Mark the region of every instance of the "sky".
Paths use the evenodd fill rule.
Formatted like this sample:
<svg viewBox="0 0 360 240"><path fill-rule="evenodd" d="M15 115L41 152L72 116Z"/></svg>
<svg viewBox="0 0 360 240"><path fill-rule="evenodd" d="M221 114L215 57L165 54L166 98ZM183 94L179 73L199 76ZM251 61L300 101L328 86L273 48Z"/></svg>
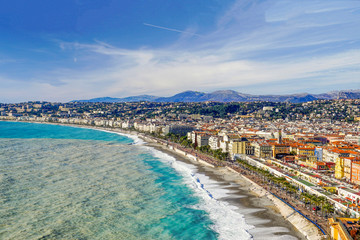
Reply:
<svg viewBox="0 0 360 240"><path fill-rule="evenodd" d="M0 102L49 101L65 102L77 99L88 99L98 97L126 97L146 94L160 96L170 96L186 90L209 92L220 90L234 90L242 93L263 94L322 93L335 90L360 89L360 0L301 0L135 0L0 0Z"/></svg>

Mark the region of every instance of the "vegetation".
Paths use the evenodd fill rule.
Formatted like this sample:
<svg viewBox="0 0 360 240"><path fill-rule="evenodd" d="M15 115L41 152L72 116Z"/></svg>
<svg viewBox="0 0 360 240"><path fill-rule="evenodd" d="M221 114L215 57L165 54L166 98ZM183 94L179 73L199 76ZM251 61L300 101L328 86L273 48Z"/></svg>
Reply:
<svg viewBox="0 0 360 240"><path fill-rule="evenodd" d="M227 152L222 152L222 150L220 149L214 150L210 149L210 146L208 145L204 146L198 147L196 149L203 153L208 154L219 160L225 160L229 157L229 153Z"/></svg>
<svg viewBox="0 0 360 240"><path fill-rule="evenodd" d="M57 103L41 102L41 108L37 106L40 102L33 102L14 104L0 104L0 108L3 114L7 113L18 114L25 116L45 116L61 117L65 115L72 117L118 118L125 119L138 119L155 118L157 117L171 119L185 119L189 116L193 115L197 115L201 117L208 116L215 118L233 118L245 115L268 120L285 119L292 120L315 119L324 119L351 122L355 121L360 109L360 100L318 100L313 102L301 103L275 102L262 101L250 102L232 102L228 103L218 102L183 102L171 103L148 102L104 103L97 102L81 103L77 102L63 103ZM263 107L273 107L269 109ZM60 108L60 106L64 107L67 109Z"/></svg>
<svg viewBox="0 0 360 240"><path fill-rule="evenodd" d="M268 171L261 169L251 165L243 160L238 160L238 163L242 165L242 166L259 175L266 181L271 183L272 186L277 186L284 190L291 196L304 202L305 206L308 205L310 209L315 209L315 211L318 215L318 210L320 210L320 214L324 215L324 214L328 215L334 213L334 206L323 196L319 196L311 194L290 183L283 177L278 177L272 174Z"/></svg>

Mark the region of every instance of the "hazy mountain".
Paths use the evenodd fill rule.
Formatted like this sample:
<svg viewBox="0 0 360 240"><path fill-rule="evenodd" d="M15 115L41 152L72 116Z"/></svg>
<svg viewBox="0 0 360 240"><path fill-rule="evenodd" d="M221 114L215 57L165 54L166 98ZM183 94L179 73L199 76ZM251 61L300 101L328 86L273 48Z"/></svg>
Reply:
<svg viewBox="0 0 360 240"><path fill-rule="evenodd" d="M154 100L157 102L198 102L207 101L203 98L208 94L206 93L199 92L193 91L184 91L186 92L179 93L173 96L169 97L161 97Z"/></svg>
<svg viewBox="0 0 360 240"><path fill-rule="evenodd" d="M146 95L138 95L140 96L135 96L122 98L118 98L120 99L120 102L131 102L146 101L150 101L150 102L155 100L159 98L158 96Z"/></svg>
<svg viewBox="0 0 360 240"><path fill-rule="evenodd" d="M223 90L219 91L216 91L212 93L207 94L208 96L207 102L208 101L214 101L227 102L242 101L240 102L247 101L248 96L252 96L251 95L239 93L235 91L229 90Z"/></svg>
<svg viewBox="0 0 360 240"><path fill-rule="evenodd" d="M77 102L136 102L140 101L167 102L203 102L207 101L224 102L243 102L260 101L283 102L299 103L322 99L328 100L333 99L360 99L360 90L352 90L334 91L326 93L320 94L310 94L306 93L286 95L257 95L245 94L230 90L222 90L210 93L206 93L194 91L188 91L182 92L170 97L158 97L149 95L145 95L135 96L123 98L114 98L108 97L100 98L96 98L88 100L77 100Z"/></svg>
<svg viewBox="0 0 360 240"><path fill-rule="evenodd" d="M358 90L350 90L334 91L322 94L319 94L315 95L317 98L322 99L355 99L360 98L360 89L356 89Z"/></svg>
<svg viewBox="0 0 360 240"><path fill-rule="evenodd" d="M102 97L104 98L95 98L87 100L75 100L71 102L111 102L109 103L116 102L130 102L149 101L153 101L159 98L160 97L149 95L140 95L138 96L134 96L122 98Z"/></svg>
<svg viewBox="0 0 360 240"><path fill-rule="evenodd" d="M70 102L118 102L119 98L106 97L102 97L100 98L95 98L87 100L74 100Z"/></svg>
<svg viewBox="0 0 360 240"><path fill-rule="evenodd" d="M284 95L262 95L252 96L248 97L247 101L262 101L281 102L285 102L298 103L311 101L319 99L312 95L305 93L302 94Z"/></svg>

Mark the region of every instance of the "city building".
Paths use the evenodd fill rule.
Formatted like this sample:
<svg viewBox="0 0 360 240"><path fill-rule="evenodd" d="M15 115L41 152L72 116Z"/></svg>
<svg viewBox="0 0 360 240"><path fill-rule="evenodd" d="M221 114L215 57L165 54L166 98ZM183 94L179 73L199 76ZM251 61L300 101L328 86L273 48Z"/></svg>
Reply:
<svg viewBox="0 0 360 240"><path fill-rule="evenodd" d="M334 218L329 218L330 231L331 235L331 239L336 240L351 240L358 239L359 235L359 231L360 227L358 220L359 219L349 218L338 218L332 217Z"/></svg>

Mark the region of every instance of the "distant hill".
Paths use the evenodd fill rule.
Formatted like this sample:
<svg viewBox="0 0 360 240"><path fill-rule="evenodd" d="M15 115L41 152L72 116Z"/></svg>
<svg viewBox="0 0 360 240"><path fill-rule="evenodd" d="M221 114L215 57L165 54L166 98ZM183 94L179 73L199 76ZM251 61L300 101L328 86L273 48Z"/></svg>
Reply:
<svg viewBox="0 0 360 240"><path fill-rule="evenodd" d="M208 94L200 92L192 91L186 91L175 95L171 97L162 97L155 100L157 102L198 102L207 101L206 98L206 97Z"/></svg>
<svg viewBox="0 0 360 240"><path fill-rule="evenodd" d="M203 102L207 101L222 102L245 102L260 101L283 102L299 103L322 99L326 100L335 99L360 99L360 90L352 90L334 91L326 93L320 94L310 94L306 93L286 95L257 95L245 94L230 90L224 90L220 91L216 91L211 93L207 93L194 91L188 91L182 92L170 97L159 97L150 95L146 95L134 96L123 98L113 98L109 97L97 98L86 100L76 100L71 102L137 102L141 101L158 102Z"/></svg>
<svg viewBox="0 0 360 240"><path fill-rule="evenodd" d="M135 102L146 101L150 101L148 102L154 101L160 97L148 95L140 95L138 96L134 96L122 98L115 98L109 97L95 98L87 100L74 100L70 102L105 102L109 103L118 102Z"/></svg>

